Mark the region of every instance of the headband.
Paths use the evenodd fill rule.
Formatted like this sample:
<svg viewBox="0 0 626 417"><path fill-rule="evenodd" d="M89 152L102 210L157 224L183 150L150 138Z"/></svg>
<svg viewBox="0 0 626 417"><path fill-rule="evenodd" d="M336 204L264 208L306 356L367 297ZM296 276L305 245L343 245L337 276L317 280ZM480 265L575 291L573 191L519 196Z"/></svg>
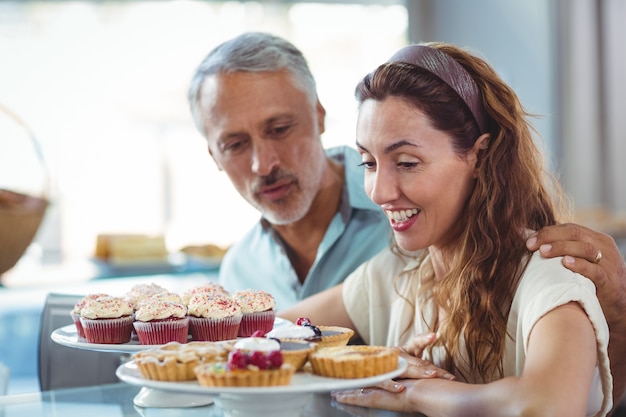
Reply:
<svg viewBox="0 0 626 417"><path fill-rule="evenodd" d="M487 119L485 110L481 99L481 95L477 85L470 75L458 62L448 55L434 48L422 45L410 45L401 49L392 56L387 62L402 62L414 65L424 69L435 75L443 81L456 92L469 108L472 113L481 133L487 132Z"/></svg>

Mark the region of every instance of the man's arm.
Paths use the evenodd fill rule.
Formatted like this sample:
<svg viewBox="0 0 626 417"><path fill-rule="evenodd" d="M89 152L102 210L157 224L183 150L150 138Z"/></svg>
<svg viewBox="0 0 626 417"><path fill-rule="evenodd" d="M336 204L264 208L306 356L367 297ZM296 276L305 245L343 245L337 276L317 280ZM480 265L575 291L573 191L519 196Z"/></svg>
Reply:
<svg viewBox="0 0 626 417"><path fill-rule="evenodd" d="M542 256L550 258L564 255L563 264L566 268L585 276L593 281L597 289L597 294L608 323L610 335L608 351L610 360L614 386L613 391L614 407L618 405L620 400L626 389L626 263L616 244L615 240L609 235L595 231L586 227L570 223L543 228L527 240L527 246L529 250L539 250ZM601 257L597 263L598 253Z"/></svg>

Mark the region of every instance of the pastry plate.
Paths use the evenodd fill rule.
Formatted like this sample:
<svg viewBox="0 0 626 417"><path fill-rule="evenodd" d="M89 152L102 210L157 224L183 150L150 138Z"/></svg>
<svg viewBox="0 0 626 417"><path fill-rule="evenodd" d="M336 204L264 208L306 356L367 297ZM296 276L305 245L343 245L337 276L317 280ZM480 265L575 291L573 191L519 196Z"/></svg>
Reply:
<svg viewBox="0 0 626 417"><path fill-rule="evenodd" d="M90 343L83 340L79 340L76 328L74 324L71 324L54 330L51 334L51 339L58 344L74 348L97 351L112 352L137 352L155 347L160 345L141 345L138 340L131 340L130 342L122 344L100 344ZM274 324L274 328L289 324L292 322L281 318L276 318Z"/></svg>
<svg viewBox="0 0 626 417"><path fill-rule="evenodd" d="M353 379L332 378L319 376L303 372L294 373L290 385L266 387L209 387L200 385L197 381L183 382L167 382L144 379L134 361L126 362L118 367L116 374L121 380L129 384L156 389L162 391L173 391L191 394L203 394L212 395L235 394L239 395L246 394L288 394L326 392L370 386L396 377L404 372L407 367L407 363L403 358L399 358L398 366L394 371L372 377Z"/></svg>

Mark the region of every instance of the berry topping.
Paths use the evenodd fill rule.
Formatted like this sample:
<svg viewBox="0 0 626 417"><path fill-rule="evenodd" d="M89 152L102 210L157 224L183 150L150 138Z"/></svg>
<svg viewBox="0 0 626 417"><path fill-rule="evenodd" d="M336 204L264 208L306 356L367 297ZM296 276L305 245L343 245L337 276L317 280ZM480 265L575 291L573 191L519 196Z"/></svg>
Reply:
<svg viewBox="0 0 626 417"><path fill-rule="evenodd" d="M262 352L258 351L255 351L250 354L248 358L249 365L253 365L257 367L261 370L267 369L269 366L268 359L266 355Z"/></svg>
<svg viewBox="0 0 626 417"><path fill-rule="evenodd" d="M248 359L245 354L241 350L236 350L229 353L228 362L228 370L242 369L246 369L248 364Z"/></svg>
<svg viewBox="0 0 626 417"><path fill-rule="evenodd" d="M283 357L281 352L279 351L271 351L267 356L269 364L271 368L279 368L282 366L283 362Z"/></svg>
<svg viewBox="0 0 626 417"><path fill-rule="evenodd" d="M309 318L303 317L301 317L297 319L296 324L300 326L311 325L311 322Z"/></svg>
<svg viewBox="0 0 626 417"><path fill-rule="evenodd" d="M279 349L265 353L261 351L255 351L248 353L241 350L234 350L229 353L228 362L227 366L228 370L239 370L248 369L249 366L253 366L261 370L280 368L283 363L283 356Z"/></svg>
<svg viewBox="0 0 626 417"><path fill-rule="evenodd" d="M265 337L265 332L264 332L260 330L257 330L252 333L251 337Z"/></svg>

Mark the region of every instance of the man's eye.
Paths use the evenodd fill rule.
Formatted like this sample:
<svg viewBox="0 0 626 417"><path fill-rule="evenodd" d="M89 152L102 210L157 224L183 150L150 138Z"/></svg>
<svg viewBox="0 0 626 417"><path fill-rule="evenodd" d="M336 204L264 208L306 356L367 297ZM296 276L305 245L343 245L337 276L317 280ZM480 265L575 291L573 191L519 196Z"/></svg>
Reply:
<svg viewBox="0 0 626 417"><path fill-rule="evenodd" d="M291 126L292 125L283 125L279 126L273 127L272 128L268 130L268 132L269 136L274 137L280 137L285 135L290 130Z"/></svg>
<svg viewBox="0 0 626 417"><path fill-rule="evenodd" d="M245 142L242 140L236 140L234 141L230 141L226 143L224 143L222 147L222 151L226 153L229 152L235 152L242 149L244 146Z"/></svg>

